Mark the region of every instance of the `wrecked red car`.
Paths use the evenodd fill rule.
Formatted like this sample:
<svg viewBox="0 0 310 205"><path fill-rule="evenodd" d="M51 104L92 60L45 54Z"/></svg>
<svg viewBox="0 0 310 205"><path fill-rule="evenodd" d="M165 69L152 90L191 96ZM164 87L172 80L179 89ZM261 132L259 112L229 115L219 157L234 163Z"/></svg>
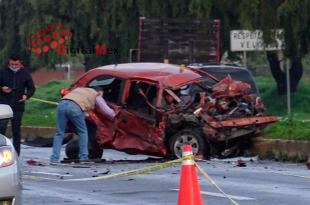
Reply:
<svg viewBox="0 0 310 205"><path fill-rule="evenodd" d="M95 110L86 118L89 132L89 158L102 158L103 148L111 148L133 154L147 154L166 157L180 157L182 144L191 144L194 154L208 156L212 155L225 156L239 154L241 149L245 149L249 140L258 134L265 125L277 120L277 116L263 116L264 107L259 97L250 95L247 91L251 88L249 84L233 80L229 75L220 81L210 75L210 78L214 80L214 86L206 82L206 77L182 66L157 63L132 63L103 66L89 71L68 88L61 91L64 93L81 86L92 87L101 87L105 93L104 97L110 106L119 111L114 122ZM78 152L77 140L73 140L67 144L66 153L69 158L77 158Z"/></svg>

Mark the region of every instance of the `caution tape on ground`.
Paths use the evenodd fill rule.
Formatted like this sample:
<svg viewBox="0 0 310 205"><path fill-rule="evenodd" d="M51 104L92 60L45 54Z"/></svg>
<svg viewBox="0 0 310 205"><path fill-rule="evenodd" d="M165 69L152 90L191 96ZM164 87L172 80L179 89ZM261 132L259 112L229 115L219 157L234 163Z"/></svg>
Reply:
<svg viewBox="0 0 310 205"><path fill-rule="evenodd" d="M23 174L22 177L24 179L38 180L42 180L57 181L61 181L58 179L50 178L38 176L31 175L27 175Z"/></svg>
<svg viewBox="0 0 310 205"><path fill-rule="evenodd" d="M187 156L182 158L170 161L157 164L153 165L138 169L128 171L120 173L102 176L94 177L83 178L71 179L65 179L61 181L89 181L100 180L117 178L122 177L130 176L134 175L143 174L159 170L165 168L169 167L177 163L179 163L183 160L187 159L191 156Z"/></svg>
<svg viewBox="0 0 310 205"><path fill-rule="evenodd" d="M114 174L101 176L91 177L80 178L64 179L58 179L42 177L38 176L28 175L23 175L23 177L27 179L39 180L43 180L62 181L91 181L100 180L113 179L123 177L136 175L141 174L143 174L155 171L169 167L175 164L179 163L183 160L187 160L191 158L193 156L187 156L185 157L170 161L156 164L142 168Z"/></svg>
<svg viewBox="0 0 310 205"><path fill-rule="evenodd" d="M63 179L48 178L39 176L27 175L23 175L23 177L27 179L38 180L63 181L71 182L76 181L74 182L93 181L100 180L113 179L123 177L131 176L141 174L143 174L155 171L169 167L175 164L179 163L184 160L191 160L193 159L193 155L189 155L178 159L174 160L157 164L156 164L142 168L128 171L114 174L101 176L80 178ZM211 177L195 162L195 165L200 173L205 177L210 184L215 186L229 201L235 205L240 205L235 201L221 189Z"/></svg>
<svg viewBox="0 0 310 205"><path fill-rule="evenodd" d="M38 98L31 97L30 100L44 103L48 104L55 105L57 106L59 103L52 101L47 100L43 100Z"/></svg>
<svg viewBox="0 0 310 205"><path fill-rule="evenodd" d="M236 205L240 205L235 201L220 188L216 183L202 168L195 162L195 165L200 173L204 176L207 180L208 181L213 185L228 199L229 199L230 202Z"/></svg>
<svg viewBox="0 0 310 205"><path fill-rule="evenodd" d="M101 180L112 179L129 176L148 173L172 166L173 165L179 163L184 160L191 160L193 159L193 155L188 155L190 156L182 157L182 158L149 166L142 168L128 171L109 175L93 177L79 178L63 179L63 176L61 179L49 178L39 176L27 175L23 175L23 178L27 179L38 180L62 181L69 181L67 182L74 181L90 181ZM207 180L211 185L215 186L217 190L223 194L231 203L235 205L239 205L235 200L223 191L211 177L195 162L195 165L198 170ZM275 173L284 175L289 176L299 177L303 178L310 179L310 177L309 176L305 176L293 175L284 173L274 172ZM202 160L198 159L200 161L209 162L211 161L206 160Z"/></svg>

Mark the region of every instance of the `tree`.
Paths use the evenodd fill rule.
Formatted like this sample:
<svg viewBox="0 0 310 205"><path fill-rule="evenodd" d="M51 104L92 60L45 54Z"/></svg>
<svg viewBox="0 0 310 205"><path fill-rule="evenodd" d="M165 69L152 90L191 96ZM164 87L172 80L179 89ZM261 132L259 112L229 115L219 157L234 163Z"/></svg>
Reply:
<svg viewBox="0 0 310 205"><path fill-rule="evenodd" d="M299 82L302 76L303 72L302 58L309 52L310 30L308 26L310 22L310 2L307 0L293 1L295 0L277 0L273 1L265 0L254 0L252 1L242 0L239 7L242 8L239 19L240 19L240 25L251 29L261 29L264 33L264 39L267 43L273 41L272 36L272 30L281 28L284 29L285 35L285 43L286 47L284 51L284 56L290 60L290 66L289 70L290 74L290 88L292 92L296 91ZM278 93L281 95L286 93L286 73L280 65L282 59L280 59L276 52L270 52L267 52L267 56L272 74L277 83Z"/></svg>
<svg viewBox="0 0 310 205"><path fill-rule="evenodd" d="M310 22L310 1L306 0L250 0L168 0L164 1L158 0L110 0L106 1L98 0L68 0L64 1L58 0L0 0L0 7L0 60L5 60L13 48L23 52L26 59L33 65L43 66L72 60L72 56L68 55L60 56L51 51L43 55L31 54L27 49L25 39L39 28L49 23L58 21L69 26L72 32L71 47L78 48L88 48L93 47L97 44L106 43L108 48L116 48L118 51L117 55L110 55L100 56L84 54L78 55L84 62L86 70L102 64L128 62L128 52L130 48L137 48L138 25L140 16L161 18L162 17L201 18L220 19L222 27L221 32L221 51L223 52L230 49L229 34L231 29L261 29L264 33L264 41L272 42L272 30L282 28L285 32L286 47L284 54L291 62L290 72L291 76L291 90L295 91L303 72L301 60L309 52L310 30L308 26ZM271 72L277 83L279 94L286 93L286 84L285 71L281 70L279 56L274 52L267 52L267 56L270 66Z"/></svg>
<svg viewBox="0 0 310 205"><path fill-rule="evenodd" d="M29 19L31 7L29 3L22 0L2 0L0 3L0 28L1 32L0 33L0 61L2 65L5 65L11 53L18 53L20 54L24 64L27 66L30 64L30 52L27 51L27 47L24 41L24 34L23 32L24 26L28 19ZM19 5L18 7L15 5Z"/></svg>
<svg viewBox="0 0 310 205"><path fill-rule="evenodd" d="M290 60L290 73L291 89L294 93L297 89L298 84L302 76L303 72L302 58L309 52L310 32L309 24L310 22L310 1L306 0L295 1L293 0L235 0L223 0L219 1L213 0L192 0L190 3L190 11L193 16L216 18L221 20L222 26L222 30L221 34L222 38L222 52L230 49L229 36L230 29L247 29L251 30L260 29L265 33L263 37L265 42L270 43L274 40L272 31L280 28L285 30L285 41L286 47L284 51L284 56ZM286 94L286 73L280 65L281 61L277 52L266 52L268 61L269 61L271 73L276 81L279 94Z"/></svg>

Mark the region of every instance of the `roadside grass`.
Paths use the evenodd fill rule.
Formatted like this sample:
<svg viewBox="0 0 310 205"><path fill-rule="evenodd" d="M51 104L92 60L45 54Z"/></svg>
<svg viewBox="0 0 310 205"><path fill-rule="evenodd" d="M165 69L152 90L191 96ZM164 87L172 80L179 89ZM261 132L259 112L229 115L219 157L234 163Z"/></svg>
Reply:
<svg viewBox="0 0 310 205"><path fill-rule="evenodd" d="M284 121L280 121L269 125L263 130L262 135L263 137L271 139L278 139L299 140L310 140L310 123L309 121L297 120L286 120Z"/></svg>
<svg viewBox="0 0 310 205"><path fill-rule="evenodd" d="M33 126L54 127L55 125L55 115L56 105L53 105L40 102L34 101L30 99L30 100L27 101L26 106L26 110L23 117L22 125L25 126ZM33 97L45 100L56 102L60 99L60 95L59 90L64 87L68 87L71 83L68 81L60 81L52 80L54 81L50 81L46 84L37 87L35 94Z"/></svg>
<svg viewBox="0 0 310 205"><path fill-rule="evenodd" d="M276 88L276 84L273 78L261 77L257 77L256 80L263 100L267 109L266 114L276 115L282 118L281 120L275 123L270 124L263 130L262 134L265 138L278 139L310 140L310 80L301 80L297 92L292 94L291 98L292 106L292 114L291 118L288 118L287 111L286 95L282 96L277 95ZM26 106L26 111L23 118L23 126L34 126L55 127L55 110L57 106L29 100ZM71 83L67 81L51 81L46 84L38 87L34 97L46 100L57 102L60 98L59 90L64 87L68 87Z"/></svg>
<svg viewBox="0 0 310 205"><path fill-rule="evenodd" d="M257 77L256 80L260 93L267 108L266 114L274 114L283 117L288 117L287 112L287 95L278 96L276 88L276 84L273 78ZM302 79L299 84L296 92L291 94L291 107L292 119L301 120L310 120L310 80L306 80Z"/></svg>
<svg viewBox="0 0 310 205"><path fill-rule="evenodd" d="M288 116L287 111L287 96L285 95L281 96L277 95L276 84L273 78L257 77L256 80L258 86L263 100L267 109L266 114L276 115L280 117L280 121L269 125L264 129L262 135L267 138L276 139L285 139L306 140L310 140L310 81L303 79L299 83L297 92L291 94L291 116Z"/></svg>

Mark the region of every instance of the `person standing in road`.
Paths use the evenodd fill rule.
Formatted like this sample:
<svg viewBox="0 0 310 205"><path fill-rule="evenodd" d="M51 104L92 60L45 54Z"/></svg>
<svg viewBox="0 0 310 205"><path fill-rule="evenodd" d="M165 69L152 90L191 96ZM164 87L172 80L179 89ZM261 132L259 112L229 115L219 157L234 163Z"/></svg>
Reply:
<svg viewBox="0 0 310 205"><path fill-rule="evenodd" d="M31 76L24 67L19 56L15 54L9 58L8 66L0 70L0 103L10 105L13 111L13 118L11 119L11 123L13 139L13 144L16 151L19 156L20 152L21 128L22 115L25 109L25 101L29 99L33 95L35 91L35 87ZM8 120L0 122L0 133L5 134L8 122Z"/></svg>
<svg viewBox="0 0 310 205"><path fill-rule="evenodd" d="M56 111L56 133L54 137L53 144L53 149L50 161L51 164L55 163L59 163L61 147L66 127L68 121L72 122L76 130L79 137L79 156L80 162L87 161L88 159L88 132L86 123L85 118L88 114L86 113L92 110L97 106L102 113L113 119L116 115L113 109L109 107L103 98L103 91L98 89L80 87L74 89L63 97L60 101Z"/></svg>

